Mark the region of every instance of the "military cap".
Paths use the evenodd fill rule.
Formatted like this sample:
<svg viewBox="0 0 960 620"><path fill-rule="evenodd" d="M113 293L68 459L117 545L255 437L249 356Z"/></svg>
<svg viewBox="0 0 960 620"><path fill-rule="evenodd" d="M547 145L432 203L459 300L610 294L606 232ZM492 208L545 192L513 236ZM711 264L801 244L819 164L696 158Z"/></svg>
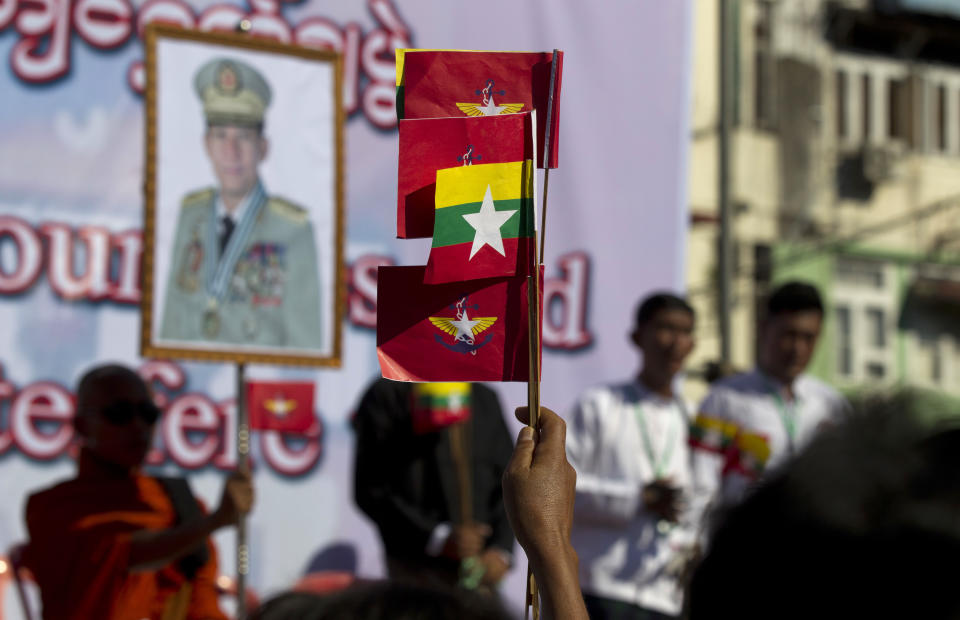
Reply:
<svg viewBox="0 0 960 620"><path fill-rule="evenodd" d="M265 110L271 99L271 91L269 85L259 72L240 60L217 58L205 63L194 76L194 87L203 105L204 113L208 124L222 123L253 126L262 124Z"/></svg>

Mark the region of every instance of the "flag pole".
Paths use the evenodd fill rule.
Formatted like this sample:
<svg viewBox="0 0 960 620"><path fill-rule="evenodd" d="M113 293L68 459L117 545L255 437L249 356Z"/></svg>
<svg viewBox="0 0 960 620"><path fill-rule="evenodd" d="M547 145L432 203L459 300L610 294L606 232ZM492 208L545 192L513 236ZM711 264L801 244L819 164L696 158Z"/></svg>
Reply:
<svg viewBox="0 0 960 620"><path fill-rule="evenodd" d="M543 264L544 258L545 236L547 209L547 203L550 167L550 152L551 134L555 87L558 68L558 55L560 50L555 48L552 55L547 107L545 123L544 154L545 166L543 196L542 200L539 260L538 264Z"/></svg>
<svg viewBox="0 0 960 620"><path fill-rule="evenodd" d="M235 439L238 471L249 473L250 436L248 412L246 398L245 364L241 362L236 365L236 410L237 418ZM236 596L237 600L235 617L239 620L245 620L247 614L246 603L246 584L249 571L249 553L247 519L246 515L241 515L237 524L236 547ZM238 33L249 34L252 29L252 22L246 18L240 20L235 28Z"/></svg>
<svg viewBox="0 0 960 620"><path fill-rule="evenodd" d="M529 357L528 398L529 426L535 429L539 426L540 402L540 308L540 275L544 257L549 174L551 133L555 87L558 67L559 50L555 48L552 55L544 138L544 186L540 224L540 234L539 241L534 237L534 255L538 257L534 266L534 275L528 278L528 311ZM533 620L540 620L539 594L535 578L528 564L524 619L528 619L532 608Z"/></svg>
<svg viewBox="0 0 960 620"><path fill-rule="evenodd" d="M236 411L237 415L236 432L236 450L238 471L249 472L250 437L249 422L245 384L245 363L238 363L236 367ZM249 572L249 556L247 518L243 514L237 524L236 557L236 573L237 619L242 620L246 617L246 601L245 594L247 577Z"/></svg>

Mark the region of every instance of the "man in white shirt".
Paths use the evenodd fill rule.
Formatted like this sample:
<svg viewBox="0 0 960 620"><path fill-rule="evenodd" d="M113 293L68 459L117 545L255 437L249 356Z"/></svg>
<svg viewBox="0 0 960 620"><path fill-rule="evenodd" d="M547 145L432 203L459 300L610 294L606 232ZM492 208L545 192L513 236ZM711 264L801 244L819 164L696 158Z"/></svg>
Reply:
<svg viewBox="0 0 960 620"><path fill-rule="evenodd" d="M688 441L689 409L672 388L674 381L694 345L694 311L686 301L672 294L660 293L648 297L639 307L631 340L643 354L643 366L637 378L627 382L589 389L581 398L573 412L567 431L567 456L577 472L576 495L572 541L579 558L580 581L588 611L593 620L608 618L655 619L677 617L683 604L680 576L693 539L693 529L685 517L685 497L690 484Z"/></svg>
<svg viewBox="0 0 960 620"><path fill-rule="evenodd" d="M710 513L740 501L749 487L765 472L780 465L789 459L814 436L817 430L837 419L848 408L845 399L831 387L810 376L803 374L810 361L820 334L824 311L819 293L812 285L791 281L777 288L768 299L765 317L759 328L758 369L717 381L703 402L691 431L694 489L694 513L709 520Z"/></svg>

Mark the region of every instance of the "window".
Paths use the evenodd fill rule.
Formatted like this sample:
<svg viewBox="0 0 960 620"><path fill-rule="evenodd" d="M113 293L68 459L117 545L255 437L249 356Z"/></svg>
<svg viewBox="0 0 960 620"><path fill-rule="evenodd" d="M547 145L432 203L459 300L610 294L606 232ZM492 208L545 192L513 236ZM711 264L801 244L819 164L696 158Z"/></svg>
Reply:
<svg viewBox="0 0 960 620"><path fill-rule="evenodd" d="M882 380L885 376L885 368L884 364L878 363L868 363L866 366L866 373L869 379Z"/></svg>
<svg viewBox="0 0 960 620"><path fill-rule="evenodd" d="M937 121L936 138L938 147L941 152L947 151L948 147L947 122L947 91L945 85L940 85L937 89L937 95L936 99L937 111L936 117Z"/></svg>
<svg viewBox="0 0 960 620"><path fill-rule="evenodd" d="M837 306L835 310L837 322L837 337L838 353L837 366L839 374L843 376L850 376L853 370L852 347L852 332L850 308L846 306Z"/></svg>
<svg viewBox="0 0 960 620"><path fill-rule="evenodd" d="M867 325L869 330L868 335L870 344L876 348L886 348L886 335L885 314L883 309L874 307L866 308Z"/></svg>
<svg viewBox="0 0 960 620"><path fill-rule="evenodd" d="M848 134L847 119L846 115L847 109L847 76L845 72L841 70L837 70L835 76L836 103L837 135L840 138L845 138Z"/></svg>
<svg viewBox="0 0 960 620"><path fill-rule="evenodd" d="M936 384L941 382L943 374L943 360L937 337L934 335L920 335L918 338L918 343L926 359L926 374L920 378Z"/></svg>
<svg viewBox="0 0 960 620"><path fill-rule="evenodd" d="M907 138L906 106L907 86L906 80L892 79L888 81L888 104L887 108L888 112L887 133L890 138L906 140Z"/></svg>
<svg viewBox="0 0 960 620"><path fill-rule="evenodd" d="M878 261L850 258L838 258L835 269L835 273L838 281L845 284L849 284L880 289L884 288L884 277L883 264Z"/></svg>
<svg viewBox="0 0 960 620"><path fill-rule="evenodd" d="M861 97L862 107L862 138L864 144L870 144L871 140L872 107L871 76L865 73L862 77L861 83L862 93Z"/></svg>
<svg viewBox="0 0 960 620"><path fill-rule="evenodd" d="M771 129L775 126L775 98L776 92L775 59L773 43L773 21L774 3L768 0L758 3L758 14L754 29L756 47L754 62L754 108L755 124L758 128Z"/></svg>

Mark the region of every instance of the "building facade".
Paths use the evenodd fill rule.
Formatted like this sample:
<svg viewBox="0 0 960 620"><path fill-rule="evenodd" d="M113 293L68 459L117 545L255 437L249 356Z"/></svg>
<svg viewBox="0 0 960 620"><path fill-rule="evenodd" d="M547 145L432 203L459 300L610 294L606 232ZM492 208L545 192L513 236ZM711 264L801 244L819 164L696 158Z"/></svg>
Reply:
<svg viewBox="0 0 960 620"><path fill-rule="evenodd" d="M960 10L953 14L936 0L698 0L694 29L693 108L689 177L692 214L688 269L688 290L702 320L698 326L699 342L688 388L693 397L706 391L705 367L719 358L717 290L717 215L718 23L720 2L734 2L734 120L730 153L733 226L732 364L740 370L755 365L754 327L763 298L772 286L787 279L803 279L819 285L828 306L824 334L810 371L848 392L864 387L919 386L960 398Z"/></svg>

